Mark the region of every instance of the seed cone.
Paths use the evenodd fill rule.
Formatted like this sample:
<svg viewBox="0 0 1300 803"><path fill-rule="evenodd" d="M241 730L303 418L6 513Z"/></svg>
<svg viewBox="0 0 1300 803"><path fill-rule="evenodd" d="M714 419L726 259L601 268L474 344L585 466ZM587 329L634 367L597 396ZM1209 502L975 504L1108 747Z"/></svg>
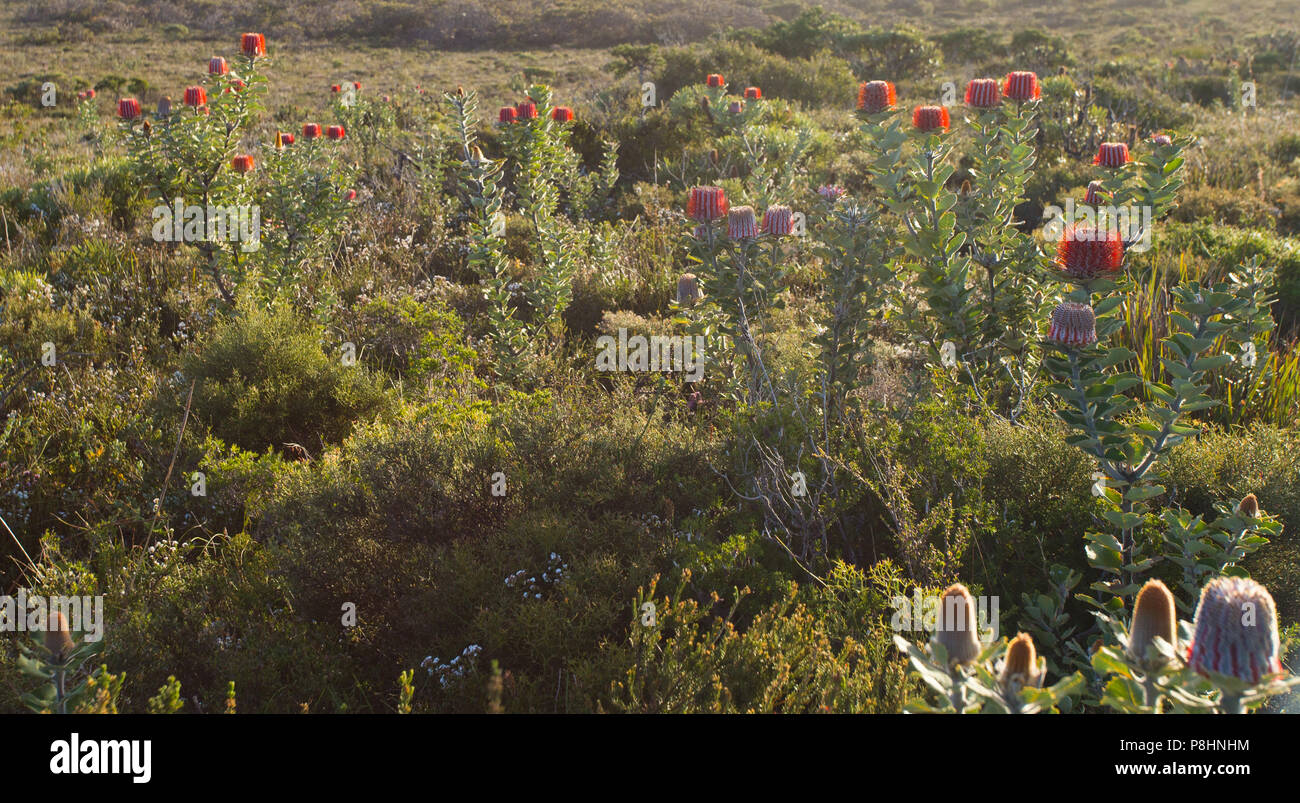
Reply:
<svg viewBox="0 0 1300 803"><path fill-rule="evenodd" d="M1175 602L1171 592L1161 581L1153 579L1147 582L1139 592L1136 600L1130 629L1128 649L1129 656L1140 662L1147 663L1149 651L1154 656L1150 660L1153 667L1164 663L1153 650L1154 637L1160 637L1177 648L1177 631Z"/></svg>
<svg viewBox="0 0 1300 803"><path fill-rule="evenodd" d="M974 602L967 588L961 584L954 584L945 591L940 601L938 629L934 639L946 649L950 664L959 665L969 663L975 660L981 652L977 631L977 621Z"/></svg>
<svg viewBox="0 0 1300 803"><path fill-rule="evenodd" d="M1025 633L1020 633L1010 643L999 680L1004 689L1015 691L1027 687L1039 688L1042 684L1044 674L1040 667L1034 643L1031 637Z"/></svg>
<svg viewBox="0 0 1300 803"><path fill-rule="evenodd" d="M71 637L66 619L62 612L55 612L48 623L48 628L44 635L44 643L47 649L55 656L55 660L61 662L71 653L75 646Z"/></svg>
<svg viewBox="0 0 1300 803"><path fill-rule="evenodd" d="M1193 642L1190 648L1189 665L1202 674L1212 672L1233 677L1254 685L1264 676L1281 671L1280 652L1275 602L1266 588L1250 578L1219 577L1209 582L1203 589L1196 613Z"/></svg>

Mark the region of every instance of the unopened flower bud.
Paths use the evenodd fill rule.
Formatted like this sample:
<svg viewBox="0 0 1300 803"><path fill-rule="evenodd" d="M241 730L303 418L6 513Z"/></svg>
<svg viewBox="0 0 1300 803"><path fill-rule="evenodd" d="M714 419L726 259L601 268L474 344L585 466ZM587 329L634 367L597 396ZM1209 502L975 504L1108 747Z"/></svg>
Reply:
<svg viewBox="0 0 1300 803"><path fill-rule="evenodd" d="M1144 664L1150 661L1150 665L1155 666L1164 663L1153 647L1155 637L1161 637L1173 647L1177 648L1177 629L1175 601L1169 589L1159 580L1154 579L1147 582L1138 593L1135 603L1130 628L1127 653L1130 657Z"/></svg>
<svg viewBox="0 0 1300 803"><path fill-rule="evenodd" d="M938 627L934 639L945 648L950 664L960 665L972 662L979 656L981 649L977 631L978 626L974 602L967 588L961 584L954 584L945 591L940 601Z"/></svg>

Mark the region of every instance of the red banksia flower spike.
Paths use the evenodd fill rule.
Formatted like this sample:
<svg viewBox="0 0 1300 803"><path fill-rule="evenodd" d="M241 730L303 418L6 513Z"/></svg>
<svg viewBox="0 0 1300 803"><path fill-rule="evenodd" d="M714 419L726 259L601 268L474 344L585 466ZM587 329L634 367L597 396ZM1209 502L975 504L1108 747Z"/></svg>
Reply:
<svg viewBox="0 0 1300 803"><path fill-rule="evenodd" d="M774 205L766 210L762 220L761 229L763 233L775 236L785 236L791 234L793 215L792 210L786 205Z"/></svg>
<svg viewBox="0 0 1300 803"><path fill-rule="evenodd" d="M1041 87L1036 73L1031 71L1015 71L1010 73L1005 77L1002 93L1008 98L1022 102L1041 98Z"/></svg>
<svg viewBox="0 0 1300 803"><path fill-rule="evenodd" d="M134 120L140 116L140 105L138 100L134 98L124 98L119 100L118 105L118 116L124 120Z"/></svg>
<svg viewBox="0 0 1300 803"><path fill-rule="evenodd" d="M707 86L714 88L719 88L725 85L725 81L722 74L709 74L706 79Z"/></svg>
<svg viewBox="0 0 1300 803"><path fill-rule="evenodd" d="M687 216L699 222L704 223L720 219L728 214L729 205L722 187L710 186L692 188L688 201Z"/></svg>
<svg viewBox="0 0 1300 803"><path fill-rule="evenodd" d="M741 206L730 209L728 216L728 239L737 240L755 238L758 234L756 217L754 209L749 206Z"/></svg>
<svg viewBox="0 0 1300 803"><path fill-rule="evenodd" d="M1090 305L1073 302L1063 302L1052 311L1048 340L1058 345L1066 347L1081 347L1091 345L1097 341L1095 326L1096 322L1095 312Z"/></svg>
<svg viewBox="0 0 1300 803"><path fill-rule="evenodd" d="M914 109L913 116L913 126L922 132L947 131L950 126L950 115L948 109L942 106L919 106Z"/></svg>
<svg viewBox="0 0 1300 803"><path fill-rule="evenodd" d="M1127 143L1121 142L1107 142L1100 145L1098 153L1094 158L1093 163L1108 168L1119 168L1132 161Z"/></svg>
<svg viewBox="0 0 1300 803"><path fill-rule="evenodd" d="M762 90L758 87L748 87L744 90L743 97L748 100L757 100L762 98Z"/></svg>
<svg viewBox="0 0 1300 803"><path fill-rule="evenodd" d="M266 55L265 37L259 33L244 33L241 38L241 50L245 56L251 59L261 57Z"/></svg>
<svg viewBox="0 0 1300 803"><path fill-rule="evenodd" d="M229 73L229 66L225 58L214 56L209 60L208 71L209 75L216 76L225 75Z"/></svg>
<svg viewBox="0 0 1300 803"><path fill-rule="evenodd" d="M1235 577L1219 577L1210 581L1203 589L1195 616L1193 641L1189 653L1189 666L1202 675L1210 672L1232 677L1252 685L1257 684L1264 677L1281 671L1276 609L1273 599L1265 587L1252 579Z"/></svg>
<svg viewBox="0 0 1300 803"><path fill-rule="evenodd" d="M355 90L360 90L362 89L362 85L360 81L354 81L353 86Z"/></svg>
<svg viewBox="0 0 1300 803"><path fill-rule="evenodd" d="M1124 258L1124 244L1118 231L1078 225L1066 228L1058 245L1056 261L1058 268L1072 278L1086 280L1114 272L1121 268Z"/></svg>
<svg viewBox="0 0 1300 803"><path fill-rule="evenodd" d="M331 86L331 91L336 94L341 92L341 85L335 84Z"/></svg>
<svg viewBox="0 0 1300 803"><path fill-rule="evenodd" d="M305 140L313 140L321 136L321 125L314 123L305 123L302 128L302 134Z"/></svg>
<svg viewBox="0 0 1300 803"><path fill-rule="evenodd" d="M1003 99L996 79L989 79L975 79L969 82L965 94L965 103L971 107L984 109L998 107Z"/></svg>
<svg viewBox="0 0 1300 803"><path fill-rule="evenodd" d="M241 174L246 174L254 169L254 159L251 155L241 154L232 158L231 162L231 166L234 171Z"/></svg>
<svg viewBox="0 0 1300 803"><path fill-rule="evenodd" d="M1139 592L1136 599L1129 631L1127 654L1139 663L1153 668L1165 663L1153 649L1154 639L1159 636L1177 650L1177 618L1174 598L1168 588L1159 580L1148 580Z"/></svg>
<svg viewBox="0 0 1300 803"><path fill-rule="evenodd" d="M876 114L893 108L897 102L896 89L892 82L880 80L860 83L857 101L857 109L868 114Z"/></svg>
<svg viewBox="0 0 1300 803"><path fill-rule="evenodd" d="M333 141L338 141L345 138L345 128L341 125L332 125L327 127L325 134L327 138Z"/></svg>
<svg viewBox="0 0 1300 803"><path fill-rule="evenodd" d="M511 106L500 107L499 114L499 123L508 124L515 122L518 118L518 113L515 107Z"/></svg>
<svg viewBox="0 0 1300 803"><path fill-rule="evenodd" d="M526 100L516 105L517 115L518 119L527 120L537 119L538 111L535 103L531 100Z"/></svg>
<svg viewBox="0 0 1300 803"><path fill-rule="evenodd" d="M200 86L193 86L185 89L184 94L184 104L188 106L196 108L207 104L207 98L205 89Z"/></svg>
<svg viewBox="0 0 1300 803"><path fill-rule="evenodd" d="M573 120L574 116L573 110L569 107L565 106L557 106L552 109L551 114L551 118L558 122L569 122Z"/></svg>
<svg viewBox="0 0 1300 803"><path fill-rule="evenodd" d="M1099 180L1095 180L1090 182L1087 188L1084 199L1085 204L1093 206L1101 205L1105 199L1103 195L1103 182Z"/></svg>
<svg viewBox="0 0 1300 803"><path fill-rule="evenodd" d="M357 196L357 193L355 189L349 189L344 196L345 200L350 201L348 202L355 200Z"/></svg>
<svg viewBox="0 0 1300 803"><path fill-rule="evenodd" d="M962 665L975 661L981 653L974 601L966 587L961 584L954 584L947 589L941 598L937 628L934 639L946 649L949 665Z"/></svg>
<svg viewBox="0 0 1300 803"><path fill-rule="evenodd" d="M1041 688L1045 674L1032 639L1027 633L1020 633L1010 642L999 678L999 682L1005 690L1014 693L1024 688Z"/></svg>

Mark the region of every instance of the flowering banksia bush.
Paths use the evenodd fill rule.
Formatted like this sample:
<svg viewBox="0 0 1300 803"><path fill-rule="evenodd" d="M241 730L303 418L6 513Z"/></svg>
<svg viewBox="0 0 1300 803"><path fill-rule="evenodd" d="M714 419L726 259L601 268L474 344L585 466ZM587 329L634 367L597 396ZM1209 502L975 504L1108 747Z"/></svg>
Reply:
<svg viewBox="0 0 1300 803"><path fill-rule="evenodd" d="M857 100L857 108L868 114L876 114L893 108L897 101L896 89L892 82L880 80L860 83Z"/></svg>
<svg viewBox="0 0 1300 803"><path fill-rule="evenodd" d="M305 123L302 127L302 136L308 141L313 140L321 136L321 128L320 124L314 123Z"/></svg>
<svg viewBox="0 0 1300 803"><path fill-rule="evenodd" d="M1159 580L1149 580L1137 594L1130 626L1127 649L1128 654L1133 660L1148 666L1156 666L1166 662L1154 648L1155 638L1159 637L1176 650L1178 641L1177 630L1177 612L1172 592Z"/></svg>
<svg viewBox="0 0 1300 803"><path fill-rule="evenodd" d="M947 131L950 125L950 115L948 109L942 106L919 106L914 109L912 118L913 126L922 132Z"/></svg>
<svg viewBox="0 0 1300 803"><path fill-rule="evenodd" d="M216 76L221 76L229 74L229 65L225 58L214 56L209 60L208 71L209 75Z"/></svg>
<svg viewBox="0 0 1300 803"><path fill-rule="evenodd" d="M119 100L118 105L118 114L119 118L129 121L138 118L141 114L139 101L134 98L124 98Z"/></svg>
<svg viewBox="0 0 1300 803"><path fill-rule="evenodd" d="M749 239L757 236L757 223L754 209L749 206L739 206L730 210L728 216L728 237L733 240Z"/></svg>
<svg viewBox="0 0 1300 803"><path fill-rule="evenodd" d="M1095 313L1092 307L1086 304L1066 301L1058 305L1052 312L1048 340L1058 345L1066 347L1082 347L1097 342Z"/></svg>
<svg viewBox="0 0 1300 803"><path fill-rule="evenodd" d="M1013 71L1006 76L1003 86L1003 94L1008 98L1022 102L1041 98L1041 87L1036 73L1031 71Z"/></svg>
<svg viewBox="0 0 1300 803"><path fill-rule="evenodd" d="M1002 99L1000 90L996 79L974 79L968 83L965 95L965 104L975 108L991 108L999 106Z"/></svg>
<svg viewBox="0 0 1300 803"><path fill-rule="evenodd" d="M1094 158L1093 163L1107 168L1117 168L1122 167L1132 161L1127 143L1121 142L1106 142L1100 144L1098 153Z"/></svg>
<svg viewBox="0 0 1300 803"><path fill-rule="evenodd" d="M184 104L191 107L199 107L207 104L207 97L205 89L200 86L192 86L185 89L184 94Z"/></svg>
<svg viewBox="0 0 1300 803"><path fill-rule="evenodd" d="M766 210L762 220L761 231L766 234L777 236L785 236L791 234L792 230L793 214L791 209L784 205L774 205Z"/></svg>
<svg viewBox="0 0 1300 803"><path fill-rule="evenodd" d="M973 661L982 653L978 633L978 624L974 602L967 588L961 584L954 584L943 593L940 604L937 629L933 639L945 648L949 665L962 665Z"/></svg>
<svg viewBox="0 0 1300 803"><path fill-rule="evenodd" d="M261 57L266 55L266 45L264 35L259 33L244 33L241 38L241 50L245 56L251 59Z"/></svg>
<svg viewBox="0 0 1300 803"><path fill-rule="evenodd" d="M709 74L706 79L707 86L713 88L719 88L725 85L725 81L723 75L714 73L716 74Z"/></svg>
<svg viewBox="0 0 1300 803"><path fill-rule="evenodd" d="M1193 640L1188 653L1189 666L1199 673L1227 676L1251 685L1257 684L1265 676L1281 672L1279 642L1275 604L1268 590L1252 579L1236 577L1219 577L1210 581L1202 591L1195 618Z"/></svg>
<svg viewBox="0 0 1300 803"><path fill-rule="evenodd" d="M729 208L725 193L721 187L711 186L693 188L690 194L687 207L687 216L702 223L719 219L727 215Z"/></svg>
<svg viewBox="0 0 1300 803"><path fill-rule="evenodd" d="M1056 263L1059 269L1074 279L1087 280L1118 271L1124 262L1124 246L1121 236L1117 231L1089 226L1071 226L1065 230L1057 250Z"/></svg>

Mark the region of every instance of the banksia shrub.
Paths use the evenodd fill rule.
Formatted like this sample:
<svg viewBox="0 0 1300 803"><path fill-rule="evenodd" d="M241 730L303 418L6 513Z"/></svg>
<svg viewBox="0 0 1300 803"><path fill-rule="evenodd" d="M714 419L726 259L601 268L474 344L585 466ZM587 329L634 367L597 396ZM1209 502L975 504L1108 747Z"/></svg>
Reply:
<svg viewBox="0 0 1300 803"><path fill-rule="evenodd" d="M305 123L302 128L302 134L305 140L312 140L321 136L321 125L314 123Z"/></svg>
<svg viewBox="0 0 1300 803"><path fill-rule="evenodd" d="M733 240L752 238L757 237L757 223L754 209L749 206L740 206L730 210L728 217L728 237Z"/></svg>
<svg viewBox="0 0 1300 803"><path fill-rule="evenodd" d="M1066 301L1058 305L1052 312L1048 340L1061 346L1070 347L1081 347L1097 342L1095 313L1092 307L1086 304Z"/></svg>
<svg viewBox="0 0 1300 803"><path fill-rule="evenodd" d="M530 100L526 100L516 105L517 118L523 120L529 120L536 119L538 115L536 104Z"/></svg>
<svg viewBox="0 0 1300 803"><path fill-rule="evenodd" d="M761 231L767 234L777 236L791 235L793 214L791 209L784 205L774 205L765 211L761 226Z"/></svg>
<svg viewBox="0 0 1300 803"><path fill-rule="evenodd" d="M251 58L261 57L266 55L265 37L259 33L244 33L241 38L241 50L246 57Z"/></svg>
<svg viewBox="0 0 1300 803"><path fill-rule="evenodd" d="M139 101L134 98L124 98L119 100L118 105L118 117L124 120L133 120L139 117L141 113Z"/></svg>
<svg viewBox="0 0 1300 803"><path fill-rule="evenodd" d="M52 615L44 635L44 644L53 656L56 663L61 663L75 649L75 645L71 637L66 618L62 612L56 611Z"/></svg>
<svg viewBox="0 0 1300 803"><path fill-rule="evenodd" d="M709 74L706 79L707 86L714 88L720 88L726 83L722 74Z"/></svg>
<svg viewBox="0 0 1300 803"><path fill-rule="evenodd" d="M748 87L744 90L743 97L748 100L756 100L762 98L762 90L758 87Z"/></svg>
<svg viewBox="0 0 1300 803"><path fill-rule="evenodd" d="M1264 677L1281 671L1276 609L1273 599L1265 587L1252 579L1235 577L1219 577L1212 580L1203 588L1195 617L1193 641L1189 649L1189 666L1201 674L1211 672L1232 677L1252 685Z"/></svg>
<svg viewBox="0 0 1300 803"><path fill-rule="evenodd" d="M1036 73L1031 71L1012 71L1005 77L1002 93L1008 98L1019 101L1027 101L1041 98L1041 87Z"/></svg>
<svg viewBox="0 0 1300 803"><path fill-rule="evenodd" d="M1151 665L1163 663L1152 649L1155 637L1160 637L1177 649L1177 623L1175 601L1169 589L1159 580L1154 579L1147 582L1140 590L1135 601L1129 636L1127 652L1132 659L1144 664L1148 663L1148 652L1152 652Z"/></svg>
<svg viewBox="0 0 1300 803"><path fill-rule="evenodd" d="M214 56L209 60L208 71L209 75L217 76L229 74L229 66L225 58Z"/></svg>
<svg viewBox="0 0 1300 803"><path fill-rule="evenodd" d="M344 139L345 135L345 128L341 125L331 125L326 129L325 134L327 138L334 141L338 141Z"/></svg>
<svg viewBox="0 0 1300 803"><path fill-rule="evenodd" d="M518 118L518 112L516 108L512 106L500 107L498 121L503 124L508 124L516 122Z"/></svg>
<svg viewBox="0 0 1300 803"><path fill-rule="evenodd" d="M1256 497L1253 493L1245 496L1238 505L1237 512L1246 517L1251 518L1259 517L1260 507Z"/></svg>
<svg viewBox="0 0 1300 803"><path fill-rule="evenodd" d="M720 187L710 186L692 188L690 195L686 214L693 219L703 223L716 220L728 214L729 207L724 190Z"/></svg>
<svg viewBox="0 0 1300 803"><path fill-rule="evenodd" d="M969 82L965 94L965 104L975 108L993 108L999 106L1002 100L1001 93L996 79L974 79Z"/></svg>
<svg viewBox="0 0 1300 803"><path fill-rule="evenodd" d="M183 101L185 105L196 108L207 104L207 98L205 89L200 86L192 86L185 89L184 94Z"/></svg>
<svg viewBox="0 0 1300 803"><path fill-rule="evenodd" d="M1020 633L1009 644L999 681L1001 685L1006 691L1015 693L1024 688L1041 688L1045 674L1042 662L1037 655L1034 643L1030 635L1025 633Z"/></svg>
<svg viewBox="0 0 1300 803"><path fill-rule="evenodd" d="M234 171L243 174L250 172L254 167L254 159L251 155L245 154L240 154L232 158L231 162L231 166Z"/></svg>
<svg viewBox="0 0 1300 803"><path fill-rule="evenodd" d="M1132 161L1127 143L1121 142L1108 142L1100 144L1098 153L1094 158L1093 163L1108 168L1119 168Z"/></svg>
<svg viewBox="0 0 1300 803"><path fill-rule="evenodd" d="M871 114L876 114L894 107L897 100L895 85L891 82L880 80L860 83L857 101L858 110Z"/></svg>
<svg viewBox="0 0 1300 803"><path fill-rule="evenodd" d="M677 303L681 306L692 306L701 296L698 280L695 274L691 273L684 273L679 278L677 285Z"/></svg>
<svg viewBox="0 0 1300 803"><path fill-rule="evenodd" d="M1085 193L1084 200L1085 203L1092 206L1098 206L1105 200L1101 193L1103 189L1103 182L1099 180L1092 180L1089 184Z"/></svg>
<svg viewBox="0 0 1300 803"><path fill-rule="evenodd" d="M1059 268L1073 278L1087 280L1118 270L1124 261L1124 246L1119 233L1109 229L1075 225L1066 229L1058 246L1056 262Z"/></svg>
<svg viewBox="0 0 1300 803"><path fill-rule="evenodd" d="M979 656L981 649L977 631L978 625L974 602L967 588L961 584L954 584L945 591L940 601L939 617L935 640L946 649L949 663L953 665L960 665L972 662Z"/></svg>
<svg viewBox="0 0 1300 803"><path fill-rule="evenodd" d="M950 115L948 109L942 106L919 106L914 109L912 120L914 128L924 132L930 132L939 130L946 131L950 128Z"/></svg>

